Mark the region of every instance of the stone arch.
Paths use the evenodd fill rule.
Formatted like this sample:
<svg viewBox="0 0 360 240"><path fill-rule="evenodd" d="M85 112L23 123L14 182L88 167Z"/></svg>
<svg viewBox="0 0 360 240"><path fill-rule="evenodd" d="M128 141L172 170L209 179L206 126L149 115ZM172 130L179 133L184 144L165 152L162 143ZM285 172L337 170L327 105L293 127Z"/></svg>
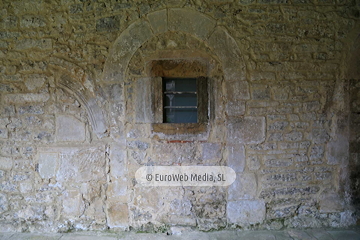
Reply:
<svg viewBox="0 0 360 240"><path fill-rule="evenodd" d="M193 35L206 42L218 57L222 63L225 80L245 80L246 71L244 62L240 61L242 59L240 50L235 40L230 35L225 28L221 26L217 26L216 20L206 15L193 10L176 8L171 8L153 12L148 14L146 18L140 19L133 23L125 30L118 37L110 50L110 54L105 64L103 75L103 83L117 83L125 81L126 69L132 56L141 45L156 35L169 31L181 31Z"/></svg>

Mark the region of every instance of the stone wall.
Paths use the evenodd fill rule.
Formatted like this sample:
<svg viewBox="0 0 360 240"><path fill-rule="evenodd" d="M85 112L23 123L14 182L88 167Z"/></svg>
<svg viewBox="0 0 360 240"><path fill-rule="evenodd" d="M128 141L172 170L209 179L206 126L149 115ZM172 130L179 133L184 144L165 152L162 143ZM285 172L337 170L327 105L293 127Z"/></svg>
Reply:
<svg viewBox="0 0 360 240"><path fill-rule="evenodd" d="M359 163L359 73L357 69L359 58L356 42L359 31L359 5L356 1L332 0L259 0L102 1L72 0L48 1L39 0L15 1L3 0L0 4L0 90L1 94L0 143L0 231L20 231L119 230L166 231L172 226L184 226L207 230L236 227L269 229L348 226L355 223L359 210L358 172L354 170ZM159 60L205 63L208 82L208 121L203 131L175 134L154 130L155 115L152 84L155 80L150 65ZM143 165L188 166L229 166L236 172L237 180L228 187L142 187L136 183L135 172Z"/></svg>

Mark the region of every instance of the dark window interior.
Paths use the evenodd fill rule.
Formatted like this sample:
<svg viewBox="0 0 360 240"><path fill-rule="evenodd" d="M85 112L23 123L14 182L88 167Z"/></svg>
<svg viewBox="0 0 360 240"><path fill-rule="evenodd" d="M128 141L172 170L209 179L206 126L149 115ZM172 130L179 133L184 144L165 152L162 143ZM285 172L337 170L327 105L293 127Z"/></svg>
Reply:
<svg viewBox="0 0 360 240"><path fill-rule="evenodd" d="M198 112L197 105L198 107L197 92L197 78L163 78L163 101L164 105L163 114L163 123L198 123Z"/></svg>

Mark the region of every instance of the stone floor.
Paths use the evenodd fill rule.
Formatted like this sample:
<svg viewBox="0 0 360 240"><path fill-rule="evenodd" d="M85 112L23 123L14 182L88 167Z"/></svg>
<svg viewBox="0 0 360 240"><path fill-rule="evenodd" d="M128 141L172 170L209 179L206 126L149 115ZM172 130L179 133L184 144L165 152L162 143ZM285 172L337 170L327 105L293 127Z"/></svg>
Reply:
<svg viewBox="0 0 360 240"><path fill-rule="evenodd" d="M43 233L0 233L0 240L8 240L6 239L14 240L81 240L116 240L120 239L137 240L158 240L175 239L198 240L206 239L207 240L226 240L230 239L249 240L288 240L286 239L295 240L360 240L360 226L347 229L315 229L299 230L291 229L280 231L220 231L203 233L205 232L192 231L184 232L172 235L168 235L165 233L158 233L154 234L129 232L113 233L91 232L58 233L51 234Z"/></svg>

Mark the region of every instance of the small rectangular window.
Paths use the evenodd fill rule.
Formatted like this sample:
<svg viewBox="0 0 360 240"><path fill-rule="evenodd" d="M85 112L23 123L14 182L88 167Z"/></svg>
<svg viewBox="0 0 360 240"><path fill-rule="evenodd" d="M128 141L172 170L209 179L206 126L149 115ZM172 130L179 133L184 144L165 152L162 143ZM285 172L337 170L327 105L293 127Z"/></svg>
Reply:
<svg viewBox="0 0 360 240"><path fill-rule="evenodd" d="M163 115L164 113L163 120L164 123L198 123L198 109L197 86L197 78L163 78Z"/></svg>

